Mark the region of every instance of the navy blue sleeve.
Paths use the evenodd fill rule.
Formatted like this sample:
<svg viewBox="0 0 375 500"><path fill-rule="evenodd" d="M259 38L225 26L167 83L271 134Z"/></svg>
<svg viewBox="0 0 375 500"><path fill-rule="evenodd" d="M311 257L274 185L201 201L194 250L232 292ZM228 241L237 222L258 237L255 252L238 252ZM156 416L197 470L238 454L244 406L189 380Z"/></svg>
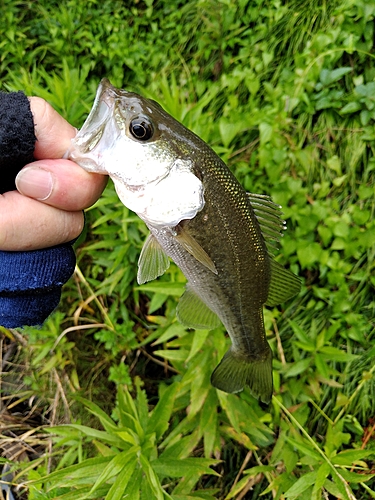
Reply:
<svg viewBox="0 0 375 500"><path fill-rule="evenodd" d="M41 325L44 321L58 305L61 295L61 287L72 275L75 265L75 255L71 244L66 244L41 250L18 252L0 251L0 325L9 328L21 327L27 325ZM22 92L12 93L6 93L0 92L0 194L15 189L15 178L20 169L26 164L32 161L35 143L34 123L28 99Z"/></svg>

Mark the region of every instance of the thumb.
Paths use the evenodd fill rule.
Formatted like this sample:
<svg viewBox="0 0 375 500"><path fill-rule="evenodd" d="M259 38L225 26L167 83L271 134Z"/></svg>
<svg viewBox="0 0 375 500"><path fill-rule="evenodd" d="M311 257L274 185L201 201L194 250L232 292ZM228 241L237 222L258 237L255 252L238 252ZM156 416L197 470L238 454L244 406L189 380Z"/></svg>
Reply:
<svg viewBox="0 0 375 500"><path fill-rule="evenodd" d="M37 140L35 145L34 156L35 159L48 159L62 158L67 149L69 148L71 139L76 135L76 129L63 118L48 102L41 98L33 96L29 98L30 105L34 120L35 128L35 133Z"/></svg>

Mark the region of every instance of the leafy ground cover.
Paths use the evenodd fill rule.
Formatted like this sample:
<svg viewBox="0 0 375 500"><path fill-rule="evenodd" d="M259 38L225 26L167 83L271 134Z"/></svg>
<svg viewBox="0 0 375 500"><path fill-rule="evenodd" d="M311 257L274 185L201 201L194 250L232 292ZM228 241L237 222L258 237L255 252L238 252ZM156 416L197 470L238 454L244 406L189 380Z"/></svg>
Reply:
<svg viewBox="0 0 375 500"><path fill-rule="evenodd" d="M303 278L301 295L283 306L265 310L267 336L274 353L274 396L269 409L262 409L246 390L239 395L227 395L210 387L209 376L229 344L222 327L212 331L185 329L175 318L176 303L184 288L184 278L174 264L160 280L139 287L135 281L138 256L147 232L145 225L119 202L110 183L99 202L87 212L86 230L77 243L78 271L64 289L60 308L41 329L28 328L21 332L2 330L3 346L21 345L10 372L12 384L3 384L3 401L10 413L16 408L38 417L36 425L12 424L2 436L5 440L26 443L29 461L11 463L22 495L31 499L148 499L317 499L321 498L362 499L375 498L374 424L375 244L375 129L374 2L351 0L326 2L238 0L213 0L124 2L109 0L31 2L4 0L0 42L0 77L3 90L21 90L45 98L75 126L80 127L91 106L99 79L109 77L113 84L156 99L172 114L208 142L230 167L248 191L269 194L282 208L288 225L278 259Z"/></svg>

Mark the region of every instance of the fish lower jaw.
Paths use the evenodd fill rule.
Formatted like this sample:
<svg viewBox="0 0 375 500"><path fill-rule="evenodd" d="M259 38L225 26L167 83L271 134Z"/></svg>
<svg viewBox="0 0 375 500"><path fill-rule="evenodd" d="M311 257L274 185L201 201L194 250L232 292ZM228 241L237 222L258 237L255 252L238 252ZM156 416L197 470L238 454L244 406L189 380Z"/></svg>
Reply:
<svg viewBox="0 0 375 500"><path fill-rule="evenodd" d="M73 161L86 171L92 173L96 173L100 174L107 175L107 171L102 167L101 168L100 164L93 159L89 158L80 158L78 154L77 158L74 154L67 156L67 158Z"/></svg>

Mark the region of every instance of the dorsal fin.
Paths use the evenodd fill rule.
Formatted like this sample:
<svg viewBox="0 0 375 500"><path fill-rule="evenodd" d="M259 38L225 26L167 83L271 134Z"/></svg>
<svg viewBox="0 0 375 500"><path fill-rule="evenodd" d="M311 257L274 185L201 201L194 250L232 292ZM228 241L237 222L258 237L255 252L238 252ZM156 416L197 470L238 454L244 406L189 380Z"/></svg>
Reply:
<svg viewBox="0 0 375 500"><path fill-rule="evenodd" d="M270 196L248 193L249 199L261 229L270 256L271 270L271 278L266 305L273 306L284 302L300 292L301 284L300 279L273 259L273 253L278 248L278 244L283 235L282 233L286 228L286 224L282 217L281 207L273 202Z"/></svg>
<svg viewBox="0 0 375 500"><path fill-rule="evenodd" d="M262 232L268 251L272 254L278 247L278 243L283 235L282 233L286 228L285 222L282 217L281 207L273 202L269 196L251 193L247 193L252 207L256 216Z"/></svg>

